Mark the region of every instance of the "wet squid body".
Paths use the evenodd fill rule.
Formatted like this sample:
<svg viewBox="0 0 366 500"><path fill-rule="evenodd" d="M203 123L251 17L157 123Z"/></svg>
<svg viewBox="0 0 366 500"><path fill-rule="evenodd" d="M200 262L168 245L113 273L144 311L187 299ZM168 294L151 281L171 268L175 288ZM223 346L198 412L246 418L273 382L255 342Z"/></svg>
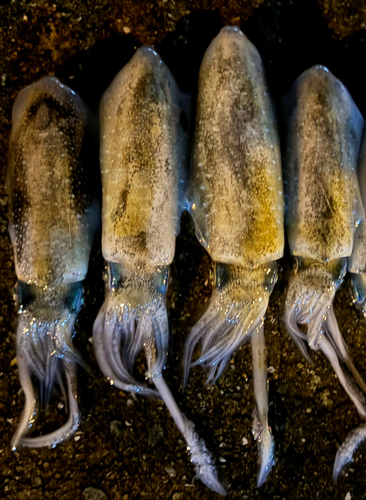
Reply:
<svg viewBox="0 0 366 500"><path fill-rule="evenodd" d="M286 197L286 217L288 240L291 253L296 258L296 268L291 275L285 303L285 323L292 337L305 356L309 359L306 344L315 350L320 350L327 356L344 388L356 407L361 417L366 419L365 384L350 358L347 347L338 327L332 304L336 292L342 282L347 269L347 259L352 253L355 229L364 216L357 179L356 169L363 124L363 118L345 87L323 66L315 66L301 75L291 89L286 99L285 108L288 129L285 156L284 173ZM360 249L356 240L355 250L348 264L353 274L353 284L359 297L362 293L363 276L358 274L365 269L365 248ZM334 472L336 478L344 462L344 457L337 456ZM307 330L305 335L298 325L305 325Z"/></svg>
<svg viewBox="0 0 366 500"><path fill-rule="evenodd" d="M356 230L354 240L354 244L352 254L348 260L348 270L351 274L351 280L353 289L354 301L365 317L366 283L366 221L363 219ZM338 475L346 464L352 461L354 452L366 438L366 423L363 423L357 428L351 431L337 453L334 468L334 479L337 480ZM358 177L363 206L366 207L366 135L364 131L363 135L358 164Z"/></svg>
<svg viewBox="0 0 366 500"><path fill-rule="evenodd" d="M47 77L19 92L13 108L7 177L10 210L9 229L14 251L17 279L16 293L19 304L19 318L17 330L17 359L21 384L25 395L25 406L19 426L12 440L13 449L20 445L37 447L56 444L72 435L78 427L80 419L77 401L76 382L76 362L80 360L72 345L75 319L82 303L83 290L82 284L87 272L89 256L93 235L98 224L98 205L94 200L94 190L91 183L94 148L91 139L89 112L79 96L52 77ZM52 388L57 383L64 395L69 413L68 421L59 429L49 434L34 438L25 437L35 422L40 403L47 404ZM34 379L39 382L34 386Z"/></svg>
<svg viewBox="0 0 366 500"><path fill-rule="evenodd" d="M279 139L261 59L256 49L237 27L225 27L207 49L200 69L191 184L188 191L188 204L195 223L197 237L214 261L215 288L206 311L191 332L187 340L185 354L185 383L191 366L199 364L208 372L208 381L214 381L220 376L228 362L240 345L251 340L253 363L253 376L256 405L254 415L253 434L258 441L259 461L258 486L264 482L273 464L274 445L268 421L267 370L264 321L269 298L277 279L277 260L283 256L284 240L283 212L284 207ZM197 342L201 342L201 352L196 362L190 363Z"/></svg>
<svg viewBox="0 0 366 500"><path fill-rule="evenodd" d="M147 46L138 50L132 59L116 77L103 96L100 107L101 165L103 199L102 220L102 251L108 266L105 301L95 322L93 336L96 355L101 369L111 383L125 391L134 391L140 394L159 397L163 399L185 439L198 475L211 488L220 493L226 493L217 479L207 449L195 432L193 425L179 410L171 393L162 376L168 349L168 320L165 295L167 291L169 268L174 256L176 235L178 234L184 184L184 169L187 153L187 135L184 129L184 100L171 74L156 52ZM141 350L145 351L147 366L146 383L134 379L133 370L136 359ZM156 388L149 387L148 381Z"/></svg>

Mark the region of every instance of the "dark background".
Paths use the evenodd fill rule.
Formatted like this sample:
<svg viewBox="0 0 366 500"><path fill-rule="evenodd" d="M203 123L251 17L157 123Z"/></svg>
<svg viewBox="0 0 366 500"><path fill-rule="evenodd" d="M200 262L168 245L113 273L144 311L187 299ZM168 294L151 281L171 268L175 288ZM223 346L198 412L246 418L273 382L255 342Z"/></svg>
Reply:
<svg viewBox="0 0 366 500"><path fill-rule="evenodd" d="M295 78L313 64L325 64L347 86L360 110L366 116L366 81L363 75L366 64L366 4L360 1L346 2L337 0L257 1L194 1L169 0L109 2L105 0L34 2L1 0L0 5L0 166L3 179L13 102L20 89L47 74L54 74L80 94L93 110L97 109L100 96L117 73L142 43L153 43L175 75L182 89L195 95L198 70L205 49L224 24L237 24L257 47L263 59L271 92L277 105ZM257 452L251 433L253 398L250 346L243 346L215 387L204 388L204 376L199 368L193 369L186 393L181 393L181 363L184 340L202 310L210 292L210 260L196 241L189 215L183 214L168 299L171 324L171 349L165 376L181 408L194 423L215 457L220 476L230 490L229 499L366 499L365 448L359 450L351 467L336 486L332 483L332 468L336 451L350 430L359 424L360 419L326 360L314 353L314 366L307 364L290 340L280 321L283 296L291 266L288 254L280 263L280 279L271 298L265 329L268 351L270 402L270 421L276 442L276 465L262 489L256 490ZM136 399L109 386L99 373L90 341L93 321L103 300L102 261L98 237L93 251L85 291L85 306L79 316L75 343L95 375L94 379L79 370L80 407L83 417L79 430L72 440L53 449L10 451L10 439L18 424L24 401L18 378L14 341L16 312L11 293L16 280L11 246L7 232L7 200L3 180L0 185L0 498L18 499L179 500L220 498L196 480L182 439L169 414L160 402ZM335 308L340 325L359 371L366 376L366 327L360 313L353 307L349 284L347 279L336 297ZM65 421L65 410L58 408L59 398L54 397L47 415L42 415L44 432Z"/></svg>

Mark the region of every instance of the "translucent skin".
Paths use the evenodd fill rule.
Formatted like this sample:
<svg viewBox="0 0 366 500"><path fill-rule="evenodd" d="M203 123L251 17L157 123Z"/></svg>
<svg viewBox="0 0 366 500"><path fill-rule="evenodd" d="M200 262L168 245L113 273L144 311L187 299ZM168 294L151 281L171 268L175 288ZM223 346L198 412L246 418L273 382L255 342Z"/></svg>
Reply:
<svg viewBox="0 0 366 500"><path fill-rule="evenodd" d="M263 323L270 295L277 280L277 261L284 253L284 204L279 140L276 123L266 83L262 61L257 50L237 27L225 27L211 43L205 54L200 70L195 131L193 145L193 170L188 195L190 211L195 223L197 237L214 261L216 286L206 310L187 338L184 360L186 384L190 367L200 364L208 373L208 382L214 381L220 376L237 349L245 342L252 342L253 378L256 406L252 433L258 442L259 468L257 480L258 487L264 483L274 463L274 443L268 422L267 365ZM201 348L200 357L192 363L194 348L200 342Z"/></svg>
<svg viewBox="0 0 366 500"><path fill-rule="evenodd" d="M324 67L316 66L303 73L294 84L285 100L285 111L287 122L287 135L284 168L287 231L291 253L296 257L297 268L291 274L287 291L284 312L285 324L293 339L306 358L310 359L307 346L314 350L320 350L328 359L337 375L340 382L362 418L366 418L366 384L353 363L346 344L339 329L333 307L333 300L336 292L342 283L347 269L347 258L351 255L355 228L364 216L356 174L356 167L363 124L363 118L345 87ZM334 472L335 479L356 448L356 440L365 433L360 431L344 444L337 455ZM299 326L306 326L306 334Z"/></svg>
<svg viewBox="0 0 366 500"><path fill-rule="evenodd" d="M101 145L101 168L103 192L103 202L102 219L103 225L102 248L104 258L110 262L122 263L128 266L138 264L153 266L169 265L173 260L175 248L175 238L179 231L179 221L181 213L180 184L182 178L186 152L184 145L185 136L182 132L180 120L183 110L182 106L183 98L169 70L152 49L145 48L138 51L128 64L121 70L103 96L100 107Z"/></svg>
<svg viewBox="0 0 366 500"><path fill-rule="evenodd" d="M324 261L328 261L350 256L352 252L355 227L364 215L358 184L356 168L363 123L363 118L346 88L325 67L315 66L301 75L290 90L285 102L285 109L288 131L286 146L286 166L284 174L287 209L286 214L287 234L292 255Z"/></svg>
<svg viewBox="0 0 366 500"><path fill-rule="evenodd" d="M25 395L25 405L19 426L12 440L13 449L20 445L33 447L52 446L70 437L76 430L80 422L77 400L76 362L83 363L73 347L74 324L82 303L82 281L86 275L92 240L99 223L99 206L96 200L96 149L92 142L89 111L78 95L52 77L45 77L20 92L13 107L13 124L10 138L7 183L10 205L9 231L13 245L16 271L18 279L16 291L19 304L19 318L17 332L17 359L21 384ZM25 436L36 422L39 404L47 404L55 383L59 386L67 404L69 415L66 423L51 433L34 438ZM33 386L34 378L39 381Z"/></svg>
<svg viewBox="0 0 366 500"><path fill-rule="evenodd" d="M283 212L284 208L280 149L276 122L266 83L263 65L258 51L240 30L228 27L223 29L210 45L206 52L200 68L196 122L193 149L193 171L188 195L191 213L195 221L197 237L214 261L241 266L253 266L268 263L282 257L284 246Z"/></svg>
<svg viewBox="0 0 366 500"><path fill-rule="evenodd" d="M86 276L93 233L98 223L98 207L94 204L95 194L88 168L96 159L96 148L90 148L89 112L79 96L52 77L46 77L19 92L13 109L13 124L10 139L7 179L10 207L9 229L14 251L17 278L23 282L41 286L82 281Z"/></svg>
<svg viewBox="0 0 366 500"><path fill-rule="evenodd" d="M208 487L222 495L226 493L218 479L209 454L204 443L195 432L193 424L181 413L163 376L169 342L169 327L165 296L168 284L169 264L173 261L181 211L184 180L183 168L186 159L188 134L184 129L185 101L170 72L157 53L151 47L141 47L116 77L102 99L100 107L101 139L101 160L103 203L102 222L103 226L102 251L108 265L109 278L106 287L106 298L95 322L93 332L93 343L100 368L112 384L124 390L162 398L184 438L197 474ZM135 378L134 364L141 349L145 352L147 367L145 377L155 388Z"/></svg>

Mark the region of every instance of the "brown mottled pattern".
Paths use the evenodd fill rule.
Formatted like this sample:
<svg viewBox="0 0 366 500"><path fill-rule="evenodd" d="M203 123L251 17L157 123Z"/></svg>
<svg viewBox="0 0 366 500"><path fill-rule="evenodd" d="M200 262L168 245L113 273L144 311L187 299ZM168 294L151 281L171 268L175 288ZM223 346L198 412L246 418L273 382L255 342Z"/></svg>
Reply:
<svg viewBox="0 0 366 500"><path fill-rule="evenodd" d="M43 286L62 282L67 283L80 281L85 278L90 250L89 223L87 211L92 201L92 194L86 178L85 166L81 166L82 156L82 146L85 139L85 129L87 121L87 112L80 98L56 79L48 77L24 89L19 95L13 108L13 126L10 141L7 180L10 203L10 229L14 250L17 276L19 280Z"/></svg>
<svg viewBox="0 0 366 500"><path fill-rule="evenodd" d="M200 69L199 88L194 145L194 168L189 196L191 202L192 214L195 220L197 236L215 261L243 266L260 264L276 260L282 256L284 243L283 226L283 201L280 152L276 124L269 98L261 59L256 49L238 29L223 29L212 43L207 51Z"/></svg>
<svg viewBox="0 0 366 500"><path fill-rule="evenodd" d="M179 223L178 204L179 149L178 144L180 109L178 104L179 91L169 70L152 49L145 47L136 52L133 58L117 76L103 97L101 105L101 162L103 193L103 255L107 261L129 264L134 263L156 265L170 264L174 257L175 241Z"/></svg>
<svg viewBox="0 0 366 500"><path fill-rule="evenodd" d="M325 261L350 256L352 249L355 223L363 214L355 171L363 122L361 115L344 86L324 67L314 67L301 76L290 92L287 103L288 123L288 144L286 156L286 170L285 174L288 205L287 225L290 248L293 255Z"/></svg>

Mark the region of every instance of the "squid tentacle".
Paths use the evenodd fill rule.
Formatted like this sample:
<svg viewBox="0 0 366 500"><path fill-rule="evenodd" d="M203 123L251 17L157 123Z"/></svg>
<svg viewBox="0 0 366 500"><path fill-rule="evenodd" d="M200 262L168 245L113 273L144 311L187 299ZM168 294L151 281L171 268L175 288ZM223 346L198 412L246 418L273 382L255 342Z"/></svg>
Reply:
<svg viewBox="0 0 366 500"><path fill-rule="evenodd" d="M333 479L336 483L341 472L347 464L353 461L353 456L356 451L359 447L366 439L366 423L363 423L358 427L350 432L338 450L336 456L333 469Z"/></svg>
<svg viewBox="0 0 366 500"><path fill-rule="evenodd" d="M269 298L277 278L277 267L275 262L268 267L264 266L254 270L226 266L224 273L226 279L214 292L205 313L192 330L186 342L184 358L184 381L187 381L190 368L199 364L207 371L207 383L214 382L219 378L231 358L240 346L251 340L252 344L253 372L254 388L256 402L256 416L253 423L253 434L258 443L259 468L257 481L259 487L264 483L274 463L274 442L268 423L267 364L264 334L264 317L267 309ZM195 346L201 341L201 353L196 361L191 361Z"/></svg>
<svg viewBox="0 0 366 500"><path fill-rule="evenodd" d="M71 437L79 427L81 416L78 406L77 399L77 386L76 363L63 362L68 391L67 391L69 406L69 416L67 422L58 429L48 434L42 436L31 438L16 436L15 435L12 441L12 448L15 449L18 444L24 446L37 448L49 446L53 447Z"/></svg>
<svg viewBox="0 0 366 500"><path fill-rule="evenodd" d="M79 426L80 418L77 401L76 380L76 366L79 362L80 356L71 344L76 313L66 315L62 312L53 311L53 315L61 319L55 319L51 316L44 317L44 311L37 302L31 309L20 314L19 322L17 330L17 355L20 381L25 397L25 404L18 428L12 439L12 450L20 446L38 447L55 445L71 436ZM38 415L40 401L44 405L48 404L50 396L56 382L60 387L69 416L67 422L57 430L48 434L37 437L25 437L34 425ZM63 386L62 373L65 375L68 387L67 392ZM38 390L34 389L32 377L38 379ZM43 318L37 321L37 317Z"/></svg>
<svg viewBox="0 0 366 500"><path fill-rule="evenodd" d="M186 441L192 461L195 465L197 474L205 484L222 495L226 493L224 489L218 480L211 458L203 442L194 431L194 426L181 412L173 396L162 375L164 370L168 348L169 334L168 318L164 295L157 290L156 283L156 274L150 271L145 272L140 269L138 273L130 272L120 281L118 286L107 288L107 295L105 301L94 325L93 336L96 355L101 369L113 384L125 391L134 391L140 394L152 397L159 397L163 400ZM147 363L147 369L144 382L138 380L133 373L133 367L138 355L144 349ZM110 272L123 276L123 271L114 264ZM147 381L154 385L155 389L148 387Z"/></svg>
<svg viewBox="0 0 366 500"><path fill-rule="evenodd" d="M253 365L253 376L254 392L256 400L256 409L254 413L253 433L258 445L258 461L259 469L257 477L257 486L261 487L266 480L271 469L275 463L274 458L274 441L271 430L268 424L268 395L267 372L267 356L264 333L264 325L253 332L251 341Z"/></svg>
<svg viewBox="0 0 366 500"><path fill-rule="evenodd" d="M341 383L362 418L366 418L366 385L350 357L348 347L340 332L333 308L333 301L336 291L342 282L345 270L344 259L330 263L320 263L309 259L300 263L300 270L291 277L286 298L284 320L289 333L306 358L310 359L306 347L306 341L312 350L321 350L329 360ZM307 336L299 328L299 324L307 325ZM346 366L348 371L343 368L342 363Z"/></svg>

